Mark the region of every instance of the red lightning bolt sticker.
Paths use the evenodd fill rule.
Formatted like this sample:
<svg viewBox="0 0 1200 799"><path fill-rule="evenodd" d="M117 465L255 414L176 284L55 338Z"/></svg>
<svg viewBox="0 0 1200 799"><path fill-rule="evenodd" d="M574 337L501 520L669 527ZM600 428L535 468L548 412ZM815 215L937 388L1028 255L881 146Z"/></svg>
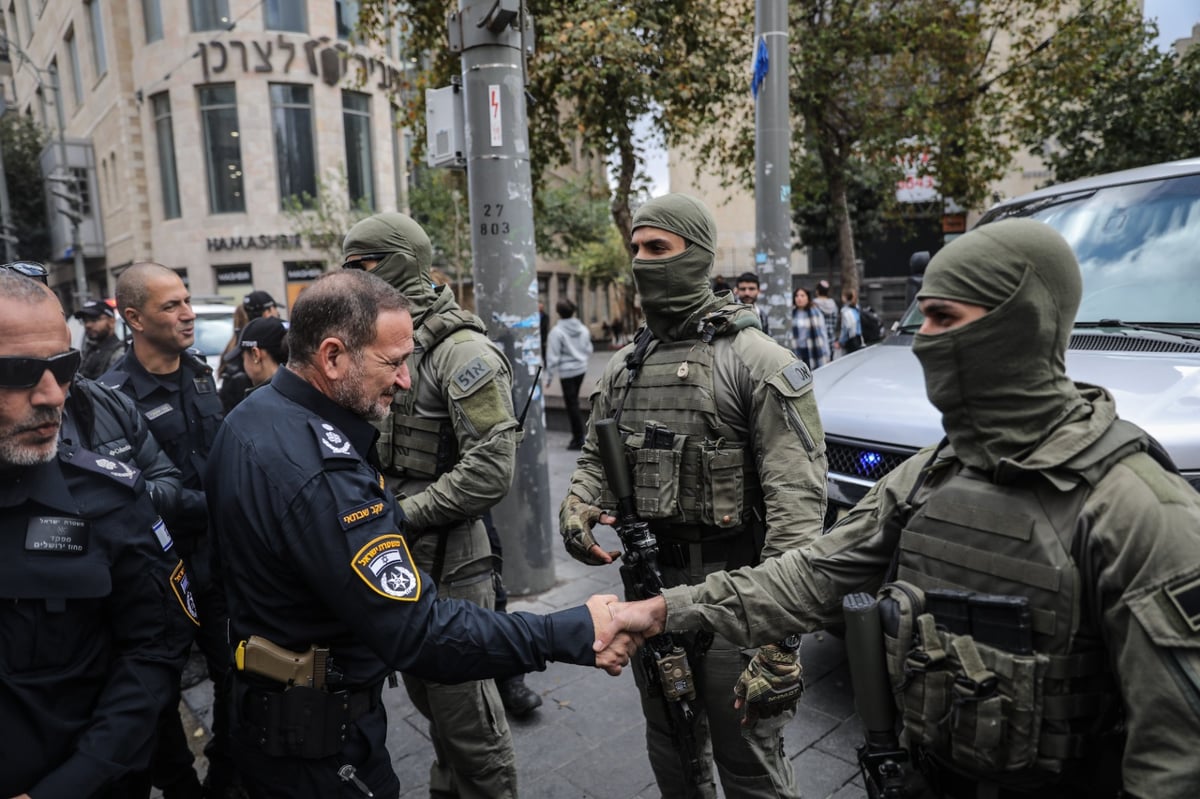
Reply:
<svg viewBox="0 0 1200 799"><path fill-rule="evenodd" d="M490 125L490 132L491 146L500 148L503 144L503 133L501 111L501 86L493 84L488 86Z"/></svg>

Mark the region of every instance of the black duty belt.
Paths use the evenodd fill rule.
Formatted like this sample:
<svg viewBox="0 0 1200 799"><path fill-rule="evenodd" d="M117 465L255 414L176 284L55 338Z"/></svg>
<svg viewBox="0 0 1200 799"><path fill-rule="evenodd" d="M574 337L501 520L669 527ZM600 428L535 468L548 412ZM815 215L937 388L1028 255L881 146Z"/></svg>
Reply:
<svg viewBox="0 0 1200 799"><path fill-rule="evenodd" d="M242 732L249 733L250 742L269 756L317 759L334 755L342 750L352 722L381 706L382 683L359 689L349 689L333 692L299 686L294 686L285 690L269 690L250 685L240 679L234 679L235 714L238 726Z"/></svg>
<svg viewBox="0 0 1200 799"><path fill-rule="evenodd" d="M738 537L719 539L699 542L699 548L702 564L722 564L729 565L731 555L741 555L751 558L744 566L754 562L752 551L743 552L742 549L752 549L752 547ZM685 569L692 564L692 554L696 547L694 542L664 540L660 538L658 542L659 550L658 559L659 565Z"/></svg>

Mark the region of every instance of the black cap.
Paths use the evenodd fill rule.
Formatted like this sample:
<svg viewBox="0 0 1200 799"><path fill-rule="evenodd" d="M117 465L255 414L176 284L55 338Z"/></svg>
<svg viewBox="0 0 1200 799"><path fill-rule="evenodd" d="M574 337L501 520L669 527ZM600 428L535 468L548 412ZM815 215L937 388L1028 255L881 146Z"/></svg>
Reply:
<svg viewBox="0 0 1200 799"><path fill-rule="evenodd" d="M113 309L107 302L100 300L86 302L74 315L75 318L80 319L89 318L94 319L104 315L115 318L115 313Z"/></svg>
<svg viewBox="0 0 1200 799"><path fill-rule="evenodd" d="M261 349L272 350L277 350L284 339L287 329L283 321L274 317L261 317L252 320L242 329L239 340L239 346L242 351L257 347Z"/></svg>
<svg viewBox="0 0 1200 799"><path fill-rule="evenodd" d="M257 318L266 311L276 306L276 302L270 294L261 290L255 290L246 295L243 301L244 308L251 319Z"/></svg>

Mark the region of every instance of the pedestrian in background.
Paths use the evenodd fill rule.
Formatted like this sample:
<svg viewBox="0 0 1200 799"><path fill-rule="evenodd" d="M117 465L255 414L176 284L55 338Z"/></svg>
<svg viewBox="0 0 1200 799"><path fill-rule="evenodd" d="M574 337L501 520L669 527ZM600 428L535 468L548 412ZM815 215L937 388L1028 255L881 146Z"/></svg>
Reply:
<svg viewBox="0 0 1200 799"><path fill-rule="evenodd" d="M766 308L757 304L760 291L760 282L756 273L747 271L743 273L737 278L736 287L736 294L738 302L752 306L757 313L762 331L769 334L768 316Z"/></svg>
<svg viewBox="0 0 1200 799"><path fill-rule="evenodd" d="M845 354L852 353L864 347L865 343L862 335L861 320L857 303L857 293L854 289L846 287L842 293L842 304L838 337L835 346Z"/></svg>
<svg viewBox="0 0 1200 799"><path fill-rule="evenodd" d="M567 298L557 302L556 310L560 318L551 331L548 339L546 384L550 385L555 375L560 376L564 403L571 431L571 440L566 447L571 450L582 450L584 437L584 424L579 405L580 388L586 375L593 348L590 331L576 316L576 305Z"/></svg>
<svg viewBox="0 0 1200 799"><path fill-rule="evenodd" d="M817 282L815 289L816 295L811 302L821 311L824 317L826 329L826 338L831 347L831 358L835 354L832 350L833 345L837 338L839 309L836 301L830 295L832 289L828 280L822 279Z"/></svg>
<svg viewBox="0 0 1200 799"><path fill-rule="evenodd" d="M79 371L84 377L94 380L112 368L124 355L126 348L124 343L116 333L115 313L112 306L102 300L86 302L73 316L82 322L85 330L85 341L82 348L83 362Z"/></svg>
<svg viewBox="0 0 1200 799"><path fill-rule="evenodd" d="M233 332L222 353L218 376L220 382L219 395L223 410L227 414L245 397L246 393L252 386L252 382L244 369L241 349L239 343L241 333L248 323L250 317L243 303L235 307L233 313Z"/></svg>
<svg viewBox="0 0 1200 799"><path fill-rule="evenodd" d="M792 310L792 335L793 349L799 359L814 369L829 363L831 354L830 343L826 335L825 316L815 305L807 289L800 287L794 293L794 306Z"/></svg>
<svg viewBox="0 0 1200 799"><path fill-rule="evenodd" d="M242 331L239 340L243 370L253 384L251 390L269 381L280 367L286 364L288 357L288 347L286 339L287 328L280 318L265 316L249 322Z"/></svg>

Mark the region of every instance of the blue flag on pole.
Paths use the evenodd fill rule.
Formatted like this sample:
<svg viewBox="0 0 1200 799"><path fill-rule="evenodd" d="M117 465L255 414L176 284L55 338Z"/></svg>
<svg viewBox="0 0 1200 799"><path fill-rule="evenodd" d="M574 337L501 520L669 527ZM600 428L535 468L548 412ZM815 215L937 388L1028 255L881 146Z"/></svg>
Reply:
<svg viewBox="0 0 1200 799"><path fill-rule="evenodd" d="M757 99L758 91L768 72L769 66L768 50L765 41L765 37L760 37L756 50L753 66L753 76L751 86L753 98Z"/></svg>

